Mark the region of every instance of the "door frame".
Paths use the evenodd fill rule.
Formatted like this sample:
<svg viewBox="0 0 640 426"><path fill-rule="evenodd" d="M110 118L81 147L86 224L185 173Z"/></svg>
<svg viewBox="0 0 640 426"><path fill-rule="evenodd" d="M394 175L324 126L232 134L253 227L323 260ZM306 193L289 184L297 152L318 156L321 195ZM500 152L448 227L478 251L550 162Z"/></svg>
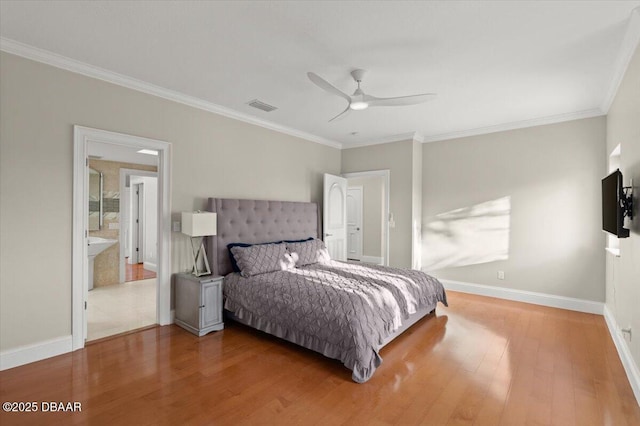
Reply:
<svg viewBox="0 0 640 426"><path fill-rule="evenodd" d="M135 232L131 234L136 236L135 244L137 249L135 257L135 264L139 264L142 256L144 260L144 240L145 236L144 229L144 182L134 183L138 191L137 197L134 197L134 193L131 193L132 199L136 198L137 206L133 207L132 203L132 211L136 211L138 222L131 228L135 228ZM138 192L142 191L142 195Z"/></svg>
<svg viewBox="0 0 640 426"><path fill-rule="evenodd" d="M72 247L72 350L82 349L85 344L86 312L85 305L88 292L88 266L87 249L88 225L88 144L92 141L142 149L150 149L158 151L158 257L159 262L157 274L157 323L161 325L171 324L170 308L171 280L171 193L170 189L171 157L171 144L163 141L74 125L73 212Z"/></svg>
<svg viewBox="0 0 640 426"><path fill-rule="evenodd" d="M383 233L382 238L384 243L383 262L384 267L389 265L389 237L390 203L390 169L382 169L380 170L374 170L358 172L344 173L341 175L347 179L352 178L370 177L379 176L383 177L383 182L385 193L384 199L383 218L387 218L383 222Z"/></svg>
<svg viewBox="0 0 640 426"><path fill-rule="evenodd" d="M121 200L120 198L121 211L130 208L130 201L128 198L124 197L126 185L126 181L130 180L131 176L152 177L158 178L158 173L156 172L133 169L120 169L120 192ZM124 233L120 232L119 276L120 282L125 282L126 275L125 248L125 240Z"/></svg>
<svg viewBox="0 0 640 426"><path fill-rule="evenodd" d="M361 234L359 239L360 243L360 252L359 256L350 258L357 260L362 260L364 247L363 243L364 229L364 216L363 212L364 204L364 187L360 185L349 186L347 181L347 198L349 195L349 190L353 189L360 191L359 221ZM346 205L347 213L347 258L349 258L349 223L348 219L349 215L348 201Z"/></svg>

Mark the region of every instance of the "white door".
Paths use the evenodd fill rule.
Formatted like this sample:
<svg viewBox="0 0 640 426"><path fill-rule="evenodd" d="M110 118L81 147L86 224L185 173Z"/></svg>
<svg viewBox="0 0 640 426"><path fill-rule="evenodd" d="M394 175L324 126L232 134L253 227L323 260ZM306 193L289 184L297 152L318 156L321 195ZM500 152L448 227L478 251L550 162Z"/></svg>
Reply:
<svg viewBox="0 0 640 426"><path fill-rule="evenodd" d="M323 222L324 241L332 259L337 260L346 260L347 256L347 236L346 213L347 181L345 178L324 173Z"/></svg>
<svg viewBox="0 0 640 426"><path fill-rule="evenodd" d="M363 247L363 186L355 186L347 188L347 198L346 202L347 208L347 259L361 260Z"/></svg>

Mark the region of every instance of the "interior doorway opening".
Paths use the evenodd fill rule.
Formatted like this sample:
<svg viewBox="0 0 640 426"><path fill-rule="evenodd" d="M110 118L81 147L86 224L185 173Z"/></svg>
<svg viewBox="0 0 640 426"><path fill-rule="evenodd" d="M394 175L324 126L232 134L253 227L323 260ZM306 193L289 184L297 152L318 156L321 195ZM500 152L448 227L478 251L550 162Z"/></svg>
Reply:
<svg viewBox="0 0 640 426"><path fill-rule="evenodd" d="M122 199L122 222L125 226L120 234L120 282L128 282L145 279L155 278L157 273L158 254L157 245L157 193L158 185L157 172L131 169L120 169L120 180Z"/></svg>
<svg viewBox="0 0 640 426"><path fill-rule="evenodd" d="M84 347L86 341L145 327L154 324L170 324L170 210L169 197L170 143L106 131L74 126L74 209L73 238L72 313L73 350ZM131 176L137 176L144 189L141 200L137 198L144 220L141 237L147 250L136 260L148 261L148 267L156 269L156 278L125 283L125 258L127 242L131 236L127 220L131 203L130 198ZM102 324L100 332L88 334L91 324ZM90 185L90 178L100 177L100 185ZM127 314L130 318L124 328L121 323ZM90 195L90 190L99 186L100 192ZM92 208L98 212L98 218L92 217ZM90 174L90 168L98 171Z"/></svg>
<svg viewBox="0 0 640 426"><path fill-rule="evenodd" d="M374 170L361 172L343 174L342 176L347 179L347 259L376 264L389 265L389 221L390 215L389 206L390 170Z"/></svg>
<svg viewBox="0 0 640 426"><path fill-rule="evenodd" d="M102 251L94 250L90 255L89 272L90 276L86 312L86 338L87 342L155 325L157 317L157 238L158 234L157 181L158 160L156 155L139 153L137 147L128 147L89 140L87 145L90 173L99 173L101 178L99 192L90 188L89 215L93 215L92 204L98 203L100 218L89 226L89 249L93 249L93 241L99 239L108 243Z"/></svg>

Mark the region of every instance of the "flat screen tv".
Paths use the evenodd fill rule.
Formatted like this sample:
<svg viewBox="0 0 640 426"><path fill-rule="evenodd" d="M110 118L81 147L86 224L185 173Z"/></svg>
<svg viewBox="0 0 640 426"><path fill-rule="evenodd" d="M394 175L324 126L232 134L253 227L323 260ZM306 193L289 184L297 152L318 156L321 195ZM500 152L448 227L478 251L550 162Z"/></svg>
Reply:
<svg viewBox="0 0 640 426"><path fill-rule="evenodd" d="M602 212L603 230L612 234L620 238L624 238L629 237L629 230L624 228L624 221L626 201L627 201L623 187L623 177L620 170L616 170L602 180Z"/></svg>

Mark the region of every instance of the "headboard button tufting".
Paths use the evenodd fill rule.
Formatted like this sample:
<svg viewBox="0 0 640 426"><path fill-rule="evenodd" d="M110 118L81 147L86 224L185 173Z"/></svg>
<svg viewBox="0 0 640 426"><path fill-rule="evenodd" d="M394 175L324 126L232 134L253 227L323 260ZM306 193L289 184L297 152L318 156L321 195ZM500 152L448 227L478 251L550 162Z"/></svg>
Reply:
<svg viewBox="0 0 640 426"><path fill-rule="evenodd" d="M318 237L318 207L316 203L255 200L221 199L209 198L209 211L215 211L218 215L218 235L209 239L209 255L211 263L217 265L212 269L223 276L232 271L228 255L227 245L231 243L239 243L243 242L256 243L305 238L310 236Z"/></svg>

